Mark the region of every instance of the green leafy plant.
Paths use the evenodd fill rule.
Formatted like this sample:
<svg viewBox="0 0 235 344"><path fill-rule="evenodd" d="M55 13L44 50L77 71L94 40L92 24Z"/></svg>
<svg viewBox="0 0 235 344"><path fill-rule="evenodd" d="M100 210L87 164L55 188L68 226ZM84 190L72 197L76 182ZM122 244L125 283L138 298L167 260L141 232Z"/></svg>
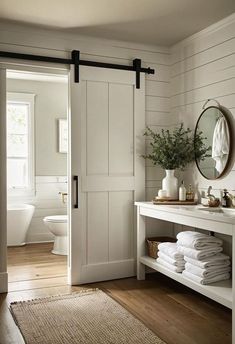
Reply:
<svg viewBox="0 0 235 344"><path fill-rule="evenodd" d="M190 128L184 129L182 122L179 127L177 127L171 132L167 130L162 129L160 133L156 133L147 126L144 136L149 137L151 141L150 145L152 149L151 153L144 156L143 157L152 161L155 165L157 164L166 170L183 169L190 163L196 160L199 161L203 160L210 155L206 153L212 148L206 146L204 141L207 137L203 137L202 132L196 132L195 135Z"/></svg>

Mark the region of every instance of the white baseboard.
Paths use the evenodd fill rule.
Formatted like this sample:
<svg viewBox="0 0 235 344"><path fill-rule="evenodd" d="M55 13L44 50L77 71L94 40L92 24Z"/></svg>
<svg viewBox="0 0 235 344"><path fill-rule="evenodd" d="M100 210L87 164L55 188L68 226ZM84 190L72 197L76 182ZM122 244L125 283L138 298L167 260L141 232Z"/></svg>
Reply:
<svg viewBox="0 0 235 344"><path fill-rule="evenodd" d="M8 291L8 273L6 272L1 272L0 275L0 293L7 293Z"/></svg>
<svg viewBox="0 0 235 344"><path fill-rule="evenodd" d="M31 235L28 235L27 239L26 237L26 244L31 243L37 243L48 242L52 242L54 241L53 236L51 233L31 233Z"/></svg>
<svg viewBox="0 0 235 344"><path fill-rule="evenodd" d="M48 243L52 243L55 241L53 240L45 240L41 241L28 241L27 240L26 245L29 244L33 244Z"/></svg>

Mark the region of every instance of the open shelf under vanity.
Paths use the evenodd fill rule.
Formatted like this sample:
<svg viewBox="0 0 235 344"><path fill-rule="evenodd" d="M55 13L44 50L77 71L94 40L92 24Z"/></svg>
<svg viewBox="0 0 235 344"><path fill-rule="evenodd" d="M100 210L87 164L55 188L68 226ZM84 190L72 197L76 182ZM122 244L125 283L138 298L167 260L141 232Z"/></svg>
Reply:
<svg viewBox="0 0 235 344"><path fill-rule="evenodd" d="M234 266L235 256L234 252L235 248L235 216L227 216L217 213L211 213L203 211L197 206L162 206L154 205L150 202L136 202L137 210L137 278L141 280L145 279L145 268L148 267L171 278L176 281L233 310L234 299L233 301L234 296L232 279L222 281L207 285L200 284L186 277L181 273L175 272L157 263L156 259L150 257L146 255L146 218L152 218L162 220L174 223L223 234L231 236L232 240L232 276L234 276Z"/></svg>
<svg viewBox="0 0 235 344"><path fill-rule="evenodd" d="M165 267L157 263L155 259L148 256L140 256L140 262L145 265L159 272L192 289L212 299L217 302L218 302L231 309L232 309L232 279L218 282L208 285L203 285L189 279L183 276L182 273L177 273L168 269Z"/></svg>

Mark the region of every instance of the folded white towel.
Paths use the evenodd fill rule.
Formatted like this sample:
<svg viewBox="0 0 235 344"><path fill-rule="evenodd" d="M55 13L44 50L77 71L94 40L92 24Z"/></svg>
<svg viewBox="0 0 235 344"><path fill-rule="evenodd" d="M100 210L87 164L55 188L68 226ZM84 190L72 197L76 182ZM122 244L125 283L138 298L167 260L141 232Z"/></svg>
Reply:
<svg viewBox="0 0 235 344"><path fill-rule="evenodd" d="M214 267L203 269L200 268L187 262L185 265L185 270L186 270L191 273L200 277L205 277L209 278L214 277L220 274L229 272L231 271L231 267L229 266L222 267L218 268L219 267Z"/></svg>
<svg viewBox="0 0 235 344"><path fill-rule="evenodd" d="M167 268L172 271L179 273L181 273L184 269L184 267L181 267L175 266L171 264L160 258L157 258L157 263L158 263L163 266Z"/></svg>
<svg viewBox="0 0 235 344"><path fill-rule="evenodd" d="M159 257L167 262L172 265L180 267L184 267L185 265L185 260L182 258L174 259L170 257L164 253L160 251L158 251L158 255Z"/></svg>
<svg viewBox="0 0 235 344"><path fill-rule="evenodd" d="M207 248L213 247L222 246L223 242L222 240L214 236L207 235L202 233L191 231L184 231L177 234L177 244L183 246L200 250Z"/></svg>
<svg viewBox="0 0 235 344"><path fill-rule="evenodd" d="M220 274L212 278L200 277L193 274L185 270L182 273L184 277L185 277L198 283L203 285L207 285L213 283L224 280L226 280L230 279L230 273L226 273Z"/></svg>
<svg viewBox="0 0 235 344"><path fill-rule="evenodd" d="M230 266L231 262L230 261L230 257L222 253L218 253L218 254L212 256L201 260L194 259L186 256L184 256L185 261L189 262L190 263L203 269L206 268L213 267L226 266Z"/></svg>
<svg viewBox="0 0 235 344"><path fill-rule="evenodd" d="M183 255L181 254L177 251L177 244L175 243L167 242L163 242L165 243L160 243L158 246L159 251L164 253L170 257L174 259L183 259Z"/></svg>
<svg viewBox="0 0 235 344"><path fill-rule="evenodd" d="M178 252L184 255L185 256L195 259L201 260L214 255L222 251L224 249L221 247L215 247L209 248L202 250L198 250L178 245Z"/></svg>

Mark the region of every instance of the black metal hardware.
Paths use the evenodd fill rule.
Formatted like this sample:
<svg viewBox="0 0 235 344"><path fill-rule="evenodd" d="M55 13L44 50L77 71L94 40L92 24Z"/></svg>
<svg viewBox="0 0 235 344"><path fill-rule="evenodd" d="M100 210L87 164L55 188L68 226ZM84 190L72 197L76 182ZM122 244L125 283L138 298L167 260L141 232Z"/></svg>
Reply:
<svg viewBox="0 0 235 344"><path fill-rule="evenodd" d="M74 65L75 65L74 70L74 81L75 83L79 83L79 71L80 55L80 51L74 50L73 50L71 54Z"/></svg>
<svg viewBox="0 0 235 344"><path fill-rule="evenodd" d="M78 209L79 205L78 202L78 176L75 175L73 178L73 179L75 182L75 201L74 208Z"/></svg>
<svg viewBox="0 0 235 344"><path fill-rule="evenodd" d="M136 72L136 88L139 89L140 89L140 80L141 64L141 59L134 59L133 62L133 66Z"/></svg>
<svg viewBox="0 0 235 344"><path fill-rule="evenodd" d="M150 68L151 67L145 68L141 67L141 59L133 59L133 65L129 66L117 64L107 63L92 61L80 60L80 52L77 50L73 50L71 54L71 58L69 59L53 57L38 55L26 54L16 53L10 52L0 51L0 57L4 57L9 58L26 60L46 62L64 64L70 64L68 65L75 64L75 82L79 82L79 65L94 67L114 69L132 71L136 71L136 88L140 88L140 73L153 74L155 73L155 70Z"/></svg>

